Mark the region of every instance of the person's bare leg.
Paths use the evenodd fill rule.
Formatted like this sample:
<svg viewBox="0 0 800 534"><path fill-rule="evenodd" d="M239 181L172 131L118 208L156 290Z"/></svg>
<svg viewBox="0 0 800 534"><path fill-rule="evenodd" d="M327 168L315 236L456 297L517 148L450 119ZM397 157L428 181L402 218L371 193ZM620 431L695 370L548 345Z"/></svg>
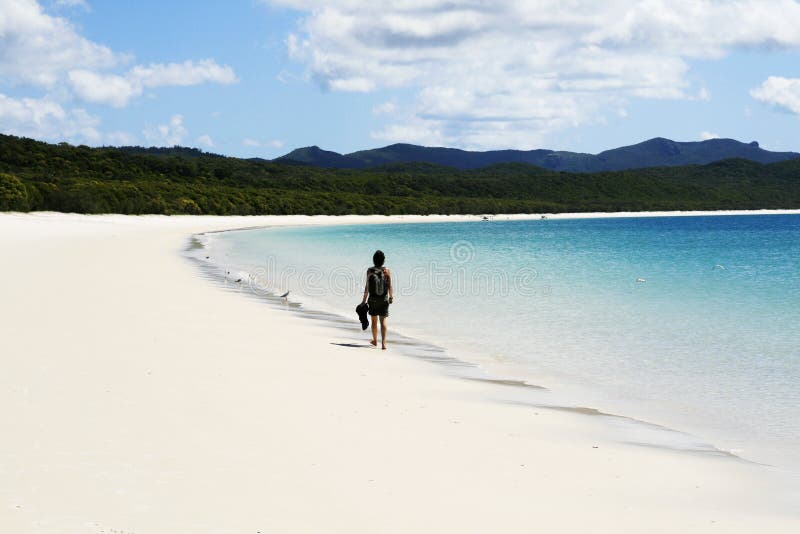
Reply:
<svg viewBox="0 0 800 534"><path fill-rule="evenodd" d="M370 341L370 345L377 346L377 338L378 316L373 315L369 318L371 318L371 326L372 340Z"/></svg>
<svg viewBox="0 0 800 534"><path fill-rule="evenodd" d="M382 349L386 351L386 338L387 328L386 323L387 317L380 316L380 320L381 330L381 335Z"/></svg>

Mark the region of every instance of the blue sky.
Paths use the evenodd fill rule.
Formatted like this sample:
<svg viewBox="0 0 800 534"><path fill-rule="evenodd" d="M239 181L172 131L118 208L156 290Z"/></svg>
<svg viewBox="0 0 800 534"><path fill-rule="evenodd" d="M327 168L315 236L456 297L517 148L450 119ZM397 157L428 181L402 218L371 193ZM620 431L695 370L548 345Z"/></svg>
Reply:
<svg viewBox="0 0 800 534"><path fill-rule="evenodd" d="M259 0L219 2L182 1L0 0L0 131L44 140L91 144L187 145L227 155L274 157L300 146L316 145L343 153L400 142L473 149L544 148L597 152L659 136L685 141L717 136L759 141L766 149L800 151L800 3L794 0L620 0L615 2L528 0L467 1Z"/></svg>

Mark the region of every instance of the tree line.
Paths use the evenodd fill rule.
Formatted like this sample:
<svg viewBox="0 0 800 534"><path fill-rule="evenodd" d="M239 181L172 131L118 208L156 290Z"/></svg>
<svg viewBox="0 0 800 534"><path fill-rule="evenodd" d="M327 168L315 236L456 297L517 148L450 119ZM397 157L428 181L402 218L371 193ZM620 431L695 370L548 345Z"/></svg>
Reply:
<svg viewBox="0 0 800 534"><path fill-rule="evenodd" d="M584 174L551 171L523 163L498 164L470 171L421 163L399 164L360 170L330 169L254 159L231 158L187 148L93 147L49 143L0 134L0 210L33 211L43 210L84 213L249 215L262 214L457 214L672 210L800 208L800 159L765 165L745 160L726 160L706 165L655 168Z"/></svg>

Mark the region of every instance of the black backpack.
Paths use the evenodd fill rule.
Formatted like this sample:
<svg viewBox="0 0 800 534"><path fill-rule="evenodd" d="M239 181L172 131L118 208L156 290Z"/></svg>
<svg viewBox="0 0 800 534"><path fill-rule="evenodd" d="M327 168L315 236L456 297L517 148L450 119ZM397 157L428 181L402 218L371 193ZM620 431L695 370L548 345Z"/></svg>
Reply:
<svg viewBox="0 0 800 534"><path fill-rule="evenodd" d="M388 300L388 289L389 281L387 276L383 267L372 267L369 269L368 282L368 290L371 297L379 298L384 300Z"/></svg>

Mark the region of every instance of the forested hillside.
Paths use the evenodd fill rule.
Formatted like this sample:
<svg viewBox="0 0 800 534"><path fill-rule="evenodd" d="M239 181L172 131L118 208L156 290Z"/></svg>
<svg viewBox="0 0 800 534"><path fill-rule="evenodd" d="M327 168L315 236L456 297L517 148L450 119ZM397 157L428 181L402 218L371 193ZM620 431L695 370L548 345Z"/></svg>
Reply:
<svg viewBox="0 0 800 534"><path fill-rule="evenodd" d="M404 163L365 170L335 169L224 157L190 149L94 148L63 144L56 145L0 134L0 210L48 210L85 213L244 214L312 214L495 213L800 208L800 159L766 165L744 160L727 160L707 165L656 168L586 174L554 172L527 164L505 163L467 171L423 163Z"/></svg>

